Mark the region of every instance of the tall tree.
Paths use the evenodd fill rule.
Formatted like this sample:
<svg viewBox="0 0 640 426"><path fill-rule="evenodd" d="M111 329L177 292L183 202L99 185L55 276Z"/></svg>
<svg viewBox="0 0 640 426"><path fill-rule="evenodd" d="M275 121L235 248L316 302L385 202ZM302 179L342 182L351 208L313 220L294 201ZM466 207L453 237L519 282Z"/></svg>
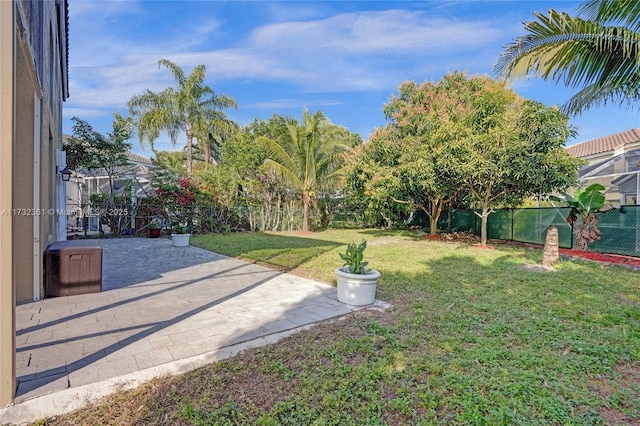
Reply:
<svg viewBox="0 0 640 426"><path fill-rule="evenodd" d="M568 86L581 89L562 107L568 114L576 114L595 106L609 102L632 103L640 99L640 2L633 0L590 0L583 3L578 10L578 15L583 15L584 19L551 9L548 13L535 12L536 21L525 23L526 35L518 37L502 52L494 66L494 71L508 80L535 76L563 83Z"/></svg>
<svg viewBox="0 0 640 426"><path fill-rule="evenodd" d="M115 180L123 174L123 167L128 164L127 154L131 147L128 141L133 135L131 116L124 118L119 112L115 112L111 132L104 135L96 131L89 123L73 116L73 135L64 140L64 148L67 158L67 165L77 173L77 169L92 170L101 169L108 176L108 194L95 194L92 196L99 196L105 204L105 207L115 208L117 198L114 189ZM123 230L122 215L110 215L100 217L102 221L106 221L114 234L119 235ZM88 200L82 200L82 192L78 181L78 191L81 205ZM82 208L83 222L85 217Z"/></svg>
<svg viewBox="0 0 640 426"><path fill-rule="evenodd" d="M480 210L478 214L481 218L481 244L487 244L487 219L496 207L510 207L520 205L525 197L563 191L576 183L577 170L582 161L571 156L564 148L565 141L576 131L568 123L568 117L556 108L549 108L540 103L520 98L502 84L485 77L470 79L468 97L471 108L460 123L458 135L454 142L459 156L457 168L466 188L470 192L472 204Z"/></svg>
<svg viewBox="0 0 640 426"><path fill-rule="evenodd" d="M68 166L74 170L79 168L88 170L103 169L109 178L109 195L113 197L114 180L117 174L117 168L128 164L127 152L131 149L131 144L127 142L132 136L132 123L131 117L124 118L119 112L115 112L112 124L112 131L106 135L97 132L89 123L73 116L73 135L66 139L64 143L64 149L66 153Z"/></svg>
<svg viewBox="0 0 640 426"><path fill-rule="evenodd" d="M190 175L193 169L193 142L194 138L202 144L205 158L205 165L209 160L210 156L209 140L210 134L226 127L229 121L221 110L230 107L237 108L236 100L226 95L217 95L212 88L204 83L206 75L206 65L197 65L189 76L185 76L184 71L174 63L166 59L158 61L159 67L165 67L172 72L177 86L167 88L158 93L148 90L139 95L132 97L128 104L130 114L134 117L141 143L148 142L153 149L153 143L162 132L166 132L175 146L179 132L186 132L187 170Z"/></svg>
<svg viewBox="0 0 640 426"><path fill-rule="evenodd" d="M397 222L404 219L403 215L408 215L407 209L416 208L408 202L400 202L396 200L408 200L412 198L407 189L407 181L402 179L398 171L402 165L403 151L405 147L393 134L388 134L389 126L376 129L367 143L356 148L354 154L347 157L346 165L347 169L345 182L348 198L348 204L359 205L364 208L365 220L368 225L378 225L383 223L389 229Z"/></svg>
<svg viewBox="0 0 640 426"><path fill-rule="evenodd" d="M278 140L262 137L258 138L259 142L265 145L268 157L265 161L265 167L278 173L295 189L301 193L303 208L303 231L309 231L309 208L314 202L319 190L333 190L340 175L341 168L340 159L343 153L349 150L352 139L348 137L348 132L343 128L332 123L321 111L311 114L305 108L300 124L296 118L286 119L286 133Z"/></svg>
<svg viewBox="0 0 640 426"><path fill-rule="evenodd" d="M228 118L224 112L217 110L209 112L207 119L208 127L206 140L199 140L203 150L205 165L205 171L208 167L208 163L216 164L220 163L222 154L222 146L226 140L231 140L239 130L238 124Z"/></svg>
<svg viewBox="0 0 640 426"><path fill-rule="evenodd" d="M436 83L430 82L419 84L412 82L405 82L400 85L399 91L383 109L390 124L377 130L370 136L370 142L364 147L365 157L375 160L377 170L376 175L367 186L369 195L375 200L386 194L397 203L407 204L413 210L420 209L430 218L430 235L436 235L438 220L442 212L455 198L462 187L456 164L456 147L448 141L454 137L455 125L469 108L466 92L461 92L458 86L467 82L463 73L456 72L448 74Z"/></svg>
<svg viewBox="0 0 640 426"><path fill-rule="evenodd" d="M496 207L519 205L525 197L564 190L574 182L580 161L570 156L564 148L564 143L574 131L565 115L556 108L548 108L539 103L522 99L504 85L485 76L467 77L464 73L455 72L446 75L437 83L402 83L399 93L384 107L391 124L376 130L363 149L363 166L352 167L349 181L353 187L363 187L369 198L380 205L388 198L423 210L431 220L431 233L435 235L438 219L444 207L453 202L460 193L466 194L470 202L480 210L482 243L487 244L487 219Z"/></svg>

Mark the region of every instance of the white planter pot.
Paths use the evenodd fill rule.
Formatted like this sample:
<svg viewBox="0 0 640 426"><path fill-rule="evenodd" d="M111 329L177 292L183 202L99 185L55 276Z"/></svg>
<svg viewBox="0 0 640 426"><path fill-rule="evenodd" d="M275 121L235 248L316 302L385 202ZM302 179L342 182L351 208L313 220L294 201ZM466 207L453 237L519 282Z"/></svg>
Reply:
<svg viewBox="0 0 640 426"><path fill-rule="evenodd" d="M172 241L172 245L175 247L185 247L189 245L189 242L191 234L171 234Z"/></svg>
<svg viewBox="0 0 640 426"><path fill-rule="evenodd" d="M340 302L351 305L359 306L372 304L375 300L375 296L378 280L382 274L375 270L370 270L365 274L353 274L346 272L341 268L337 268L335 271L337 279L337 298Z"/></svg>

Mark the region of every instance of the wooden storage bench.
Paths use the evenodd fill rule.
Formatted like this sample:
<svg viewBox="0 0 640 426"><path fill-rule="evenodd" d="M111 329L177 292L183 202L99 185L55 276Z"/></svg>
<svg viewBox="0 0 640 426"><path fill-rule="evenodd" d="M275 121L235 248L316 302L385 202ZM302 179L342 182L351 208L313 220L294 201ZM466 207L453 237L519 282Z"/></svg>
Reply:
<svg viewBox="0 0 640 426"><path fill-rule="evenodd" d="M102 291L102 248L96 241L88 240L70 240L54 242L48 247L45 253L45 297L65 296L98 292Z"/></svg>

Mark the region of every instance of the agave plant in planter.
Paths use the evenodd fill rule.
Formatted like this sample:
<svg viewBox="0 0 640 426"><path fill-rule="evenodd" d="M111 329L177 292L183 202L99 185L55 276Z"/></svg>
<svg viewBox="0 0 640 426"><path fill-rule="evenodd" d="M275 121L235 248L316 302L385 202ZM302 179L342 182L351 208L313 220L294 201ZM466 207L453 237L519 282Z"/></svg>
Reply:
<svg viewBox="0 0 640 426"><path fill-rule="evenodd" d="M362 240L361 244L349 243L346 252L338 254L344 262L343 266L335 270L337 281L337 297L340 302L356 306L372 304L374 302L378 279L382 275L376 270L367 269L368 262L363 262L363 253L366 247L366 240Z"/></svg>
<svg viewBox="0 0 640 426"><path fill-rule="evenodd" d="M183 224L178 224L173 226L173 231L171 235L172 245L176 247L185 247L189 245L191 235L188 231L188 226Z"/></svg>

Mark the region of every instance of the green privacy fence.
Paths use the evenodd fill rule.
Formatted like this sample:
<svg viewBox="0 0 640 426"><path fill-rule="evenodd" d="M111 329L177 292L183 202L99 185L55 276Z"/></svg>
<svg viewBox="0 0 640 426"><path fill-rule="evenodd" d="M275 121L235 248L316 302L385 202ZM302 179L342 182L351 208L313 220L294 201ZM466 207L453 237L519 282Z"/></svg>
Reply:
<svg viewBox="0 0 640 426"><path fill-rule="evenodd" d="M599 218L599 227L601 231L601 240L594 242L590 248L592 250L604 253L610 253L636 256L640 257L640 206L636 205L622 206L621 209L598 214Z"/></svg>
<svg viewBox="0 0 640 426"><path fill-rule="evenodd" d="M539 244L544 244L547 227L554 225L558 228L560 248L572 248L572 230L570 225L566 222L566 218L571 208L536 208L534 209L501 209L496 211L489 216L487 226L488 238ZM479 236L481 229L481 218L471 210L456 210L451 212L451 232L469 232ZM441 217L439 224L439 229L449 229L448 217Z"/></svg>
<svg viewBox="0 0 640 426"><path fill-rule="evenodd" d="M563 248L573 248L575 244L575 236L571 227L566 221L570 208L547 208L501 209L496 211L489 216L487 226L488 238L537 244L544 244L547 228L552 225L557 226L559 233L559 245ZM633 205L598 214L602 239L591 244L590 249L598 252L628 255L640 257L640 206ZM437 228L454 232L469 232L480 236L481 218L471 210L453 210L450 215L442 215Z"/></svg>
<svg viewBox="0 0 640 426"><path fill-rule="evenodd" d="M301 229L302 210L293 205L286 208L270 208L263 206L247 207L193 206L189 215L191 232L200 233L222 232L242 229L250 231L277 231ZM488 238L544 245L547 228L554 225L558 228L560 248L572 248L576 245L571 226L565 222L571 208L558 208L499 209L488 217ZM107 206L88 205L74 206L67 219L70 233L79 233L101 229L105 223L112 234L119 235L129 233L144 234L154 216L151 212L154 206L137 206L122 205ZM635 256L640 257L640 206L630 205L598 215L602 239L589 246L592 251ZM438 230L449 232L468 232L480 236L481 219L471 210L454 210L442 214L438 224ZM348 214L336 209L328 219L328 227L360 228L366 224L364 213L353 211ZM428 221L423 217L412 221L412 225L428 227Z"/></svg>

